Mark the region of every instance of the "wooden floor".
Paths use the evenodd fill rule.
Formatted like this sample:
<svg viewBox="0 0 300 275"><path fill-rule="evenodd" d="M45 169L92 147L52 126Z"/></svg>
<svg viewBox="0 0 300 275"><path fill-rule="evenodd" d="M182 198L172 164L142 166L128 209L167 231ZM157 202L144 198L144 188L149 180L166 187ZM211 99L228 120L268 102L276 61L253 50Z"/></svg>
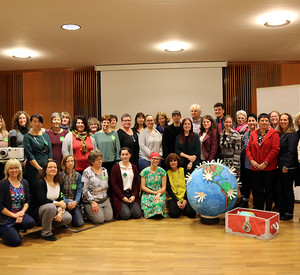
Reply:
<svg viewBox="0 0 300 275"><path fill-rule="evenodd" d="M22 246L15 248L8 247L0 242L0 274L32 274L139 274L258 274L300 274L300 204L295 204L295 217L293 221L280 222L280 234L268 241L226 234L224 228L225 221L223 217L218 225L204 225L200 223L199 218L191 219L184 217L177 219L148 220L144 219L136 220L111 222L91 229L76 233L66 229L58 229L54 231L59 240L55 242L48 242L39 238L40 231L32 231L24 235Z"/></svg>

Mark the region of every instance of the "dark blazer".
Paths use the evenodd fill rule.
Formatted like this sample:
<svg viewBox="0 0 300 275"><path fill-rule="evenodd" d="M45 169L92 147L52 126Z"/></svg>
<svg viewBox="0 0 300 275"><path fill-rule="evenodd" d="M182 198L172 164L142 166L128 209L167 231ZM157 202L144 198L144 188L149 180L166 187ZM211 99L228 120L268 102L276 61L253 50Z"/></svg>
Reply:
<svg viewBox="0 0 300 275"><path fill-rule="evenodd" d="M164 160L170 153L175 153L175 148L176 136L180 134L180 125L179 127L175 127L173 122L173 124L166 126L162 138L163 156Z"/></svg>
<svg viewBox="0 0 300 275"><path fill-rule="evenodd" d="M0 182L0 212L2 212L5 208L11 211L12 207L12 203L10 191L10 183L8 179L6 179ZM23 185L25 197L22 207L23 209L24 204L27 203L29 204L30 202L29 190L28 186L28 182L24 179L22 179L21 182ZM11 218L1 213L0 214L0 225L2 224L9 219L11 219Z"/></svg>
<svg viewBox="0 0 300 275"><path fill-rule="evenodd" d="M291 132L293 133L281 134L280 139L280 151L278 157L278 166L281 170L283 168L287 170L290 168L294 168L298 167L298 162L297 147L299 139L297 132Z"/></svg>
<svg viewBox="0 0 300 275"><path fill-rule="evenodd" d="M212 160L217 158L218 149L219 145L219 134L217 130L218 129L212 129L208 131L202 142L202 144L201 149L205 158L205 161L212 161ZM201 137L203 133L204 132L200 132L199 137Z"/></svg>
<svg viewBox="0 0 300 275"><path fill-rule="evenodd" d="M115 218L118 218L120 213L124 196L123 191L123 182L122 178L121 171L119 164L115 164L112 168L111 172L111 176L110 181L111 179L112 195L112 203L114 215ZM140 179L137 167L133 164L132 163L132 167L134 175L132 186L132 196L135 196L135 202L137 202L140 206L140 199L139 195L140 187Z"/></svg>

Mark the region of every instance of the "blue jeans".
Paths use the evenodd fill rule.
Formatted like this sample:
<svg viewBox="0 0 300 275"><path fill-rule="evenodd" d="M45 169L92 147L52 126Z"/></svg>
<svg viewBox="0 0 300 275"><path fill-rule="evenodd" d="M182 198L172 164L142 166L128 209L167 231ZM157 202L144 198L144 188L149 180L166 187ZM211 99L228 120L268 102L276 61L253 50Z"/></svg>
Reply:
<svg viewBox="0 0 300 275"><path fill-rule="evenodd" d="M141 157L139 157L138 163L140 171L141 171L145 168L150 166L150 161L147 160Z"/></svg>
<svg viewBox="0 0 300 275"><path fill-rule="evenodd" d="M20 235L19 235L18 231L22 229L29 229L35 226L35 222L33 218L27 214L25 214L21 223L15 223L15 221L10 221L15 224L11 226L8 225L8 228L4 231L2 232L0 236L7 245L15 247L20 245L22 240Z"/></svg>
<svg viewBox="0 0 300 275"><path fill-rule="evenodd" d="M74 209L70 210L68 210L69 212L72 216L72 225L75 227L80 227L84 225L84 220L80 210L78 206L77 205Z"/></svg>

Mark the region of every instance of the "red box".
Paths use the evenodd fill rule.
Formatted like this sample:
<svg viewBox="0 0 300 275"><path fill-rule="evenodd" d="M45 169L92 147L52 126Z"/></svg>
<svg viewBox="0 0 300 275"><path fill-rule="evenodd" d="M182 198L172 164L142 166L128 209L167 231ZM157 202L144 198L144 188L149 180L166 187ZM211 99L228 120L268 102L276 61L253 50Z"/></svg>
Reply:
<svg viewBox="0 0 300 275"><path fill-rule="evenodd" d="M279 213L245 208L236 208L226 213L225 218L225 232L228 233L258 238L261 239L268 240L270 239L279 233ZM255 214L255 217L249 216L239 215L238 213L242 211L251 212Z"/></svg>

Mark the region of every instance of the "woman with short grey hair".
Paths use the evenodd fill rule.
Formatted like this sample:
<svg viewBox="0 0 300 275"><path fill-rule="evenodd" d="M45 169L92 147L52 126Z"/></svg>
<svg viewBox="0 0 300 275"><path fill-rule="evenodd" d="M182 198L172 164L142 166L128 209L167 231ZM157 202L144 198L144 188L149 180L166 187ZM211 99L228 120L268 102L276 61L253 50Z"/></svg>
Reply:
<svg viewBox="0 0 300 275"><path fill-rule="evenodd" d="M82 176L82 180L83 188L82 188L84 208L88 218L95 224L100 224L106 221L110 221L113 216L113 212L109 198L107 193L108 187L108 173L106 168L102 167L103 160L101 151L96 149L90 151L88 158L91 166L84 170Z"/></svg>
<svg viewBox="0 0 300 275"><path fill-rule="evenodd" d="M45 133L49 136L52 146L52 153L53 157L57 162L59 166L60 166L62 159L62 144L66 135L69 133L66 129L61 128L61 114L57 112L53 112L51 116L51 122L52 126L51 128L46 130Z"/></svg>

